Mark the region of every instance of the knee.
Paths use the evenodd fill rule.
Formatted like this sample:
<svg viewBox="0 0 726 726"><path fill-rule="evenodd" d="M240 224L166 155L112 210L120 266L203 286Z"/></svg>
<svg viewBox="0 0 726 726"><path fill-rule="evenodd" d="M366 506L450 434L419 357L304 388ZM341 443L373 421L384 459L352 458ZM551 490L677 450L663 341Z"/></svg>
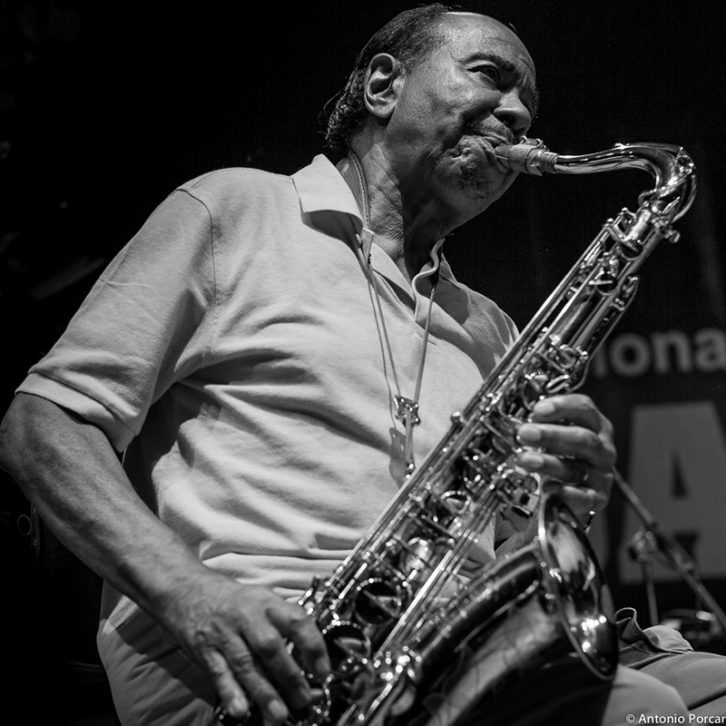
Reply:
<svg viewBox="0 0 726 726"><path fill-rule="evenodd" d="M684 723L688 716L688 710L684 702L676 689L649 675L626 667L619 667L613 685L603 721L603 726L623 726L628 723L638 723L641 715L684 717Z"/></svg>
<svg viewBox="0 0 726 726"><path fill-rule="evenodd" d="M654 683L644 687L639 694L637 714L683 716L688 717L688 709L677 690L671 686L654 679Z"/></svg>

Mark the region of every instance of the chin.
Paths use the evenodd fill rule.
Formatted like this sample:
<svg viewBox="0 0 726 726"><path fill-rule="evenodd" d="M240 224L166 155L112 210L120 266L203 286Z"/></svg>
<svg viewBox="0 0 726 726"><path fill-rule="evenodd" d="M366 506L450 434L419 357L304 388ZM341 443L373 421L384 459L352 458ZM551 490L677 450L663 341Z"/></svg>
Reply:
<svg viewBox="0 0 726 726"><path fill-rule="evenodd" d="M501 197L512 183L513 179L505 178L500 173L482 178L482 174L473 174L468 171L448 177L443 194L447 205L460 220L459 225L482 213L492 204Z"/></svg>
<svg viewBox="0 0 726 726"><path fill-rule="evenodd" d="M458 147L455 153L447 156L441 177L448 203L470 218L482 212L505 193L514 180L516 173L504 172L474 151L466 147Z"/></svg>

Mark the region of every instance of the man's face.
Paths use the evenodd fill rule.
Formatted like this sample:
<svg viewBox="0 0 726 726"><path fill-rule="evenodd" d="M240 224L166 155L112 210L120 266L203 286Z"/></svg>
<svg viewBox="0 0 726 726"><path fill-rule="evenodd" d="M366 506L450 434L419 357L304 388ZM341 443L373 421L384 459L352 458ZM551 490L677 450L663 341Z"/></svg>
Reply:
<svg viewBox="0 0 726 726"><path fill-rule="evenodd" d="M502 143L513 143L528 130L533 118L536 99L534 64L525 47L513 32L493 19L471 13L450 13L445 15L439 31L443 40L433 51L404 74L395 108L388 122L386 133L393 171L405 190L416 198L434 200L451 214L456 224L460 224L484 210L510 186L516 175L503 169L495 160L494 147Z"/></svg>

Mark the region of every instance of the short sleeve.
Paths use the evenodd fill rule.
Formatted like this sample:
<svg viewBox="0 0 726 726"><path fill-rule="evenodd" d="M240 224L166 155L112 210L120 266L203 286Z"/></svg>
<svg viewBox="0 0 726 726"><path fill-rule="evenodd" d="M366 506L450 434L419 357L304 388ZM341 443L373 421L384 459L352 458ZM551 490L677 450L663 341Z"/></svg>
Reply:
<svg viewBox="0 0 726 726"><path fill-rule="evenodd" d="M17 391L39 395L69 409L103 429L116 449L122 451L140 430L149 408L172 384L202 362L212 334L215 297L215 275L213 225L208 208L188 191L177 190L163 201L138 232L106 268L55 345L29 372Z"/></svg>

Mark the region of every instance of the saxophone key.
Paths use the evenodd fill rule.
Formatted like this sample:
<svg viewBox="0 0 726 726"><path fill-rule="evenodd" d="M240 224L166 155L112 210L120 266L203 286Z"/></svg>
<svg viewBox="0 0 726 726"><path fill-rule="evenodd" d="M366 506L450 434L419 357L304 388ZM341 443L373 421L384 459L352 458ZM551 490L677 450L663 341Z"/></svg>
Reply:
<svg viewBox="0 0 726 726"><path fill-rule="evenodd" d="M512 510L521 516L531 517L537 506L541 485L540 476L517 466L508 465L501 470L498 483L497 494L502 508Z"/></svg>
<svg viewBox="0 0 726 726"><path fill-rule="evenodd" d="M339 620L322 629L322 635L326 645L333 673L349 672L354 665L362 666L366 663L372 652L371 642L361 626L349 620Z"/></svg>
<svg viewBox="0 0 726 726"><path fill-rule="evenodd" d="M377 578L372 578L362 583L354 599L354 609L356 617L366 624L379 626L392 621L400 616L407 598L404 593L404 589L394 581Z"/></svg>
<svg viewBox="0 0 726 726"><path fill-rule="evenodd" d="M434 502L434 512L432 518L443 526L449 528L454 524L455 520L461 517L471 509L472 503L471 495L462 489L457 489L446 492Z"/></svg>

